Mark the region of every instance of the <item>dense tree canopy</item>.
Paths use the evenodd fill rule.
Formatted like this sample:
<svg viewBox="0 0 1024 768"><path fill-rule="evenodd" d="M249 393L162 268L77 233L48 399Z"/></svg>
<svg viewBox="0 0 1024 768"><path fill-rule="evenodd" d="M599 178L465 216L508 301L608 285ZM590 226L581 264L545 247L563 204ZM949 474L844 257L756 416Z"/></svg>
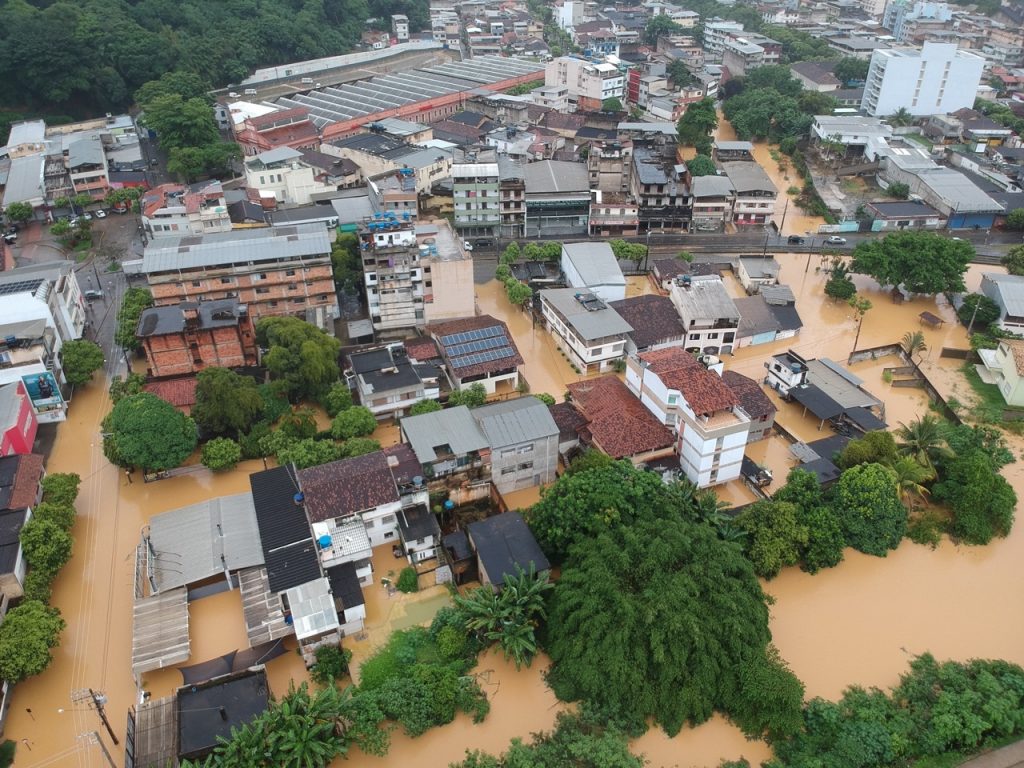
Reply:
<svg viewBox="0 0 1024 768"><path fill-rule="evenodd" d="M677 124L679 142L685 145L696 147L699 154L710 154L710 136L718 124L715 101L709 97L700 101L690 104Z"/></svg>
<svg viewBox="0 0 1024 768"><path fill-rule="evenodd" d="M52 662L51 649L57 646L60 634L66 626L57 609L49 607L36 600L26 600L8 612L0 628L0 678L11 683L15 683L42 672Z"/></svg>
<svg viewBox="0 0 1024 768"><path fill-rule="evenodd" d="M803 687L771 684L774 691L788 689L783 701L771 700L771 712L761 709L772 697L761 691L754 666L770 663L766 657L770 637L765 597L749 563L737 546L719 540L711 527L674 518L657 520L647 517L631 525L610 529L574 546L550 600L546 647L553 661L548 680L560 699L586 701L604 716L642 730L651 717L672 735L686 722L703 723L716 710L740 714L747 732L757 735L799 712Z"/></svg>
<svg viewBox="0 0 1024 768"><path fill-rule="evenodd" d="M867 76L870 61L851 57L846 57L839 60L835 65L833 72L836 78L842 82L844 87L854 81L863 81Z"/></svg>
<svg viewBox="0 0 1024 768"><path fill-rule="evenodd" d="M110 461L122 467L156 471L177 467L189 457L198 443L195 422L168 403L152 394L146 392L122 398L103 421L104 436L103 441L104 453Z"/></svg>
<svg viewBox="0 0 1024 768"><path fill-rule="evenodd" d="M893 471L877 462L858 465L844 471L835 489L833 507L837 515L847 543L862 552L878 556L885 556L888 550L897 548L905 533L907 526L907 510L900 501Z"/></svg>
<svg viewBox="0 0 1024 768"><path fill-rule="evenodd" d="M104 354L102 349L92 341L81 339L65 342L60 351L62 366L68 383L76 386L88 383L91 379L94 372L102 368L104 361Z"/></svg>
<svg viewBox="0 0 1024 768"><path fill-rule="evenodd" d="M210 366L197 374L196 401L191 411L191 416L202 430L213 435L237 435L248 431L264 410L264 402L253 377L240 375L228 369Z"/></svg>
<svg viewBox="0 0 1024 768"><path fill-rule="evenodd" d="M934 497L950 504L954 517L951 533L968 544L987 544L995 537L1006 537L1012 527L1017 499L1015 491L1005 478L997 472L992 460L980 449L971 449L943 463L943 480L934 487Z"/></svg>
<svg viewBox="0 0 1024 768"><path fill-rule="evenodd" d="M257 326L257 337L261 345L270 349L263 357L264 364L274 377L284 382L290 398L294 401L305 398L317 399L339 380L338 358L340 350L340 342L315 326L294 317L270 317L260 320Z"/></svg>
<svg viewBox="0 0 1024 768"><path fill-rule="evenodd" d="M694 177L713 175L717 175L717 169L711 158L705 155L697 155L686 163L689 173Z"/></svg>
<svg viewBox="0 0 1024 768"><path fill-rule="evenodd" d="M656 45L659 37L667 36L683 32L683 28L666 14L658 14L650 18L645 27L643 34L643 38L645 43L652 46Z"/></svg>
<svg viewBox="0 0 1024 768"><path fill-rule="evenodd" d="M964 292L965 288L963 277L974 254L974 249L968 241L950 239L933 233L906 231L888 235L881 239L872 239L859 243L853 251L851 271L871 276L884 286L902 285L911 293L931 294Z"/></svg>
<svg viewBox="0 0 1024 768"><path fill-rule="evenodd" d="M777 575L782 568L800 562L801 552L808 542L808 529L800 523L798 506L790 502L773 500L769 501L759 501L745 507L736 522L748 535L747 553L758 575L769 579Z"/></svg>

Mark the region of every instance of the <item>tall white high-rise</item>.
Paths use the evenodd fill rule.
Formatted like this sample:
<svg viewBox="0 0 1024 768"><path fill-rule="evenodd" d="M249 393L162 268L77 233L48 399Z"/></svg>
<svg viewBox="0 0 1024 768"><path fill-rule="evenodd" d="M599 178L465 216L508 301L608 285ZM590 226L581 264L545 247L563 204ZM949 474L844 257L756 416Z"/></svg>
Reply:
<svg viewBox="0 0 1024 768"><path fill-rule="evenodd" d="M955 44L926 42L920 51L906 48L875 50L872 56L861 107L866 114L877 117L892 115L902 108L916 116L945 114L973 105L982 76L984 58L965 50L959 50Z"/></svg>

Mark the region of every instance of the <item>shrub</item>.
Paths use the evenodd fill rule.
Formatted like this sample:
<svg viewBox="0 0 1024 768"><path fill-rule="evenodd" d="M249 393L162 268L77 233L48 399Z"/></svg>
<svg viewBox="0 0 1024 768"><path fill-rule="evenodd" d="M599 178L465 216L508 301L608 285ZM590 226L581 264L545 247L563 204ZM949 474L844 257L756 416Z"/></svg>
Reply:
<svg viewBox="0 0 1024 768"><path fill-rule="evenodd" d="M55 473L47 475L42 481L41 485L43 492L43 501L58 504L73 504L77 497L81 478L76 473Z"/></svg>
<svg viewBox="0 0 1024 768"><path fill-rule="evenodd" d="M235 441L227 438L216 438L203 445L201 452L201 463L212 471L226 471L234 468L242 458L241 446Z"/></svg>
<svg viewBox="0 0 1024 768"><path fill-rule="evenodd" d="M248 459L261 458L269 454L264 450L261 443L262 438L269 436L271 432L270 425L267 421L260 421L255 423L247 434L240 436L238 441L243 459Z"/></svg>
<svg viewBox="0 0 1024 768"><path fill-rule="evenodd" d="M400 591L406 593L416 592L419 590L418 583L418 575L415 569L411 567L405 567L400 574L395 587Z"/></svg>
<svg viewBox="0 0 1024 768"><path fill-rule="evenodd" d="M455 627L451 626L445 626L439 632L436 639L438 651L442 658L448 661L453 661L462 657L466 647L466 635L464 630L461 631Z"/></svg>
<svg viewBox="0 0 1024 768"><path fill-rule="evenodd" d="M416 402L411 407L409 411L409 415L418 415L442 410L442 406L437 401L424 399Z"/></svg>
<svg viewBox="0 0 1024 768"><path fill-rule="evenodd" d="M44 603L49 603L51 597L53 576L47 572L37 569L30 569L25 577L24 588L24 599L29 600L35 600Z"/></svg>
<svg viewBox="0 0 1024 768"><path fill-rule="evenodd" d="M352 407L353 403L351 390L345 383L339 382L335 382L321 399L321 403L325 409L326 413L333 418L339 413Z"/></svg>
<svg viewBox="0 0 1024 768"><path fill-rule="evenodd" d="M328 645L317 648L315 655L316 660L310 671L311 678L320 685L326 686L331 685L349 674L349 663L352 657L352 652L348 649L343 649L333 645Z"/></svg>
<svg viewBox="0 0 1024 768"><path fill-rule="evenodd" d="M76 512L73 506L69 504L44 501L37 505L33 509L33 519L38 520L47 520L53 522L65 531L69 531L74 524Z"/></svg>
<svg viewBox="0 0 1024 768"><path fill-rule="evenodd" d="M915 543L929 546L934 550L941 541L942 536L946 529L946 523L940 515L934 512L924 512L909 522L906 537Z"/></svg>
<svg viewBox="0 0 1024 768"><path fill-rule="evenodd" d="M72 545L72 538L63 528L53 521L32 519L21 529L20 540L26 561L30 568L42 571L52 578L67 562L71 557Z"/></svg>

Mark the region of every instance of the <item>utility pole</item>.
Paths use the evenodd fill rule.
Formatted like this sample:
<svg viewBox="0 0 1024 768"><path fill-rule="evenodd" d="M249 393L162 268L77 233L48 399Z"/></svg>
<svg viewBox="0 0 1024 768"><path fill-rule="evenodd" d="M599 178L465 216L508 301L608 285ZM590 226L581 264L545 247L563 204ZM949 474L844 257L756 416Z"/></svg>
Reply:
<svg viewBox="0 0 1024 768"><path fill-rule="evenodd" d="M72 692L72 701L76 703L91 703L97 712L110 737L115 745L120 744L107 718L104 708L107 698L102 692L97 692L90 688L86 689L77 689Z"/></svg>

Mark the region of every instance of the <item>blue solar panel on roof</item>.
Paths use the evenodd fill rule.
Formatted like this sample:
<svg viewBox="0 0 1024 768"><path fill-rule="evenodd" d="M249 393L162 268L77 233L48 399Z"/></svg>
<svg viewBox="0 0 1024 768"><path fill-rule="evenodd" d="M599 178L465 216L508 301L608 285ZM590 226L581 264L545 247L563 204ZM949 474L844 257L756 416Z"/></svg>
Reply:
<svg viewBox="0 0 1024 768"><path fill-rule="evenodd" d="M447 348L448 356L453 358L472 353L509 345L507 338L503 335L455 345Z"/></svg>
<svg viewBox="0 0 1024 768"><path fill-rule="evenodd" d="M441 344L445 346L473 341L500 335L504 335L505 331L503 326L498 325L485 328L472 330L464 332L444 336L440 338Z"/></svg>
<svg viewBox="0 0 1024 768"><path fill-rule="evenodd" d="M514 350L507 346L497 349L489 350L464 356L457 359L452 360L451 364L454 369L463 368L478 364L515 356Z"/></svg>

